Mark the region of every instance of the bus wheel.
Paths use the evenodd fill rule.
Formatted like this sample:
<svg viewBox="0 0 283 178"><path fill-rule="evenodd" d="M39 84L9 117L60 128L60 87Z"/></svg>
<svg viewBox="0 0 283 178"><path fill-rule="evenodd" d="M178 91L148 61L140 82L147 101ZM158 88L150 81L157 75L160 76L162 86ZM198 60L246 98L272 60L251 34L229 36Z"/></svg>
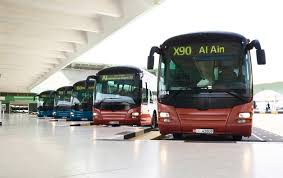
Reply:
<svg viewBox="0 0 283 178"><path fill-rule="evenodd" d="M157 117L156 112L154 112L151 119L151 128L154 128L152 129L157 128L158 124L157 126Z"/></svg>
<svg viewBox="0 0 283 178"><path fill-rule="evenodd" d="M182 139L183 138L183 134L179 133L174 133L172 134L174 139Z"/></svg>
<svg viewBox="0 0 283 178"><path fill-rule="evenodd" d="M241 141L242 140L242 136L236 135L237 136L233 136L233 140L236 141Z"/></svg>

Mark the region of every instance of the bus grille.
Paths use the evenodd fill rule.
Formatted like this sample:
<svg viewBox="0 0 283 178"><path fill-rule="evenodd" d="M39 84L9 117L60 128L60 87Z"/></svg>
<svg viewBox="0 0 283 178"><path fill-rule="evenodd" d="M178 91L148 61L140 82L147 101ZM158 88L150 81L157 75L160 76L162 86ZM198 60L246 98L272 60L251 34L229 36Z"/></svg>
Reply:
<svg viewBox="0 0 283 178"><path fill-rule="evenodd" d="M104 120L122 120L126 119L127 115L127 111L118 111L114 112L108 111L101 111L101 114Z"/></svg>
<svg viewBox="0 0 283 178"><path fill-rule="evenodd" d="M205 127L221 125L226 125L227 120L229 116L231 109L213 109L202 111L195 109L176 109L178 115L182 123L197 127Z"/></svg>

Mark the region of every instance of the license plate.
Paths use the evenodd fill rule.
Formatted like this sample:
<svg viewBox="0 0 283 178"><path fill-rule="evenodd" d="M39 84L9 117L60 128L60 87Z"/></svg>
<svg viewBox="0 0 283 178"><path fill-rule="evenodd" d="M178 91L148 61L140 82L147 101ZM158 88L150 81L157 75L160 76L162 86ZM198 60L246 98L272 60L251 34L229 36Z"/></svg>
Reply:
<svg viewBox="0 0 283 178"><path fill-rule="evenodd" d="M110 121L109 124L114 125L118 125L119 123L119 121Z"/></svg>
<svg viewBox="0 0 283 178"><path fill-rule="evenodd" d="M203 134L213 134L214 133L214 129L194 129L193 131L194 133Z"/></svg>
<svg viewBox="0 0 283 178"><path fill-rule="evenodd" d="M86 118L81 118L81 120L85 121L89 120Z"/></svg>

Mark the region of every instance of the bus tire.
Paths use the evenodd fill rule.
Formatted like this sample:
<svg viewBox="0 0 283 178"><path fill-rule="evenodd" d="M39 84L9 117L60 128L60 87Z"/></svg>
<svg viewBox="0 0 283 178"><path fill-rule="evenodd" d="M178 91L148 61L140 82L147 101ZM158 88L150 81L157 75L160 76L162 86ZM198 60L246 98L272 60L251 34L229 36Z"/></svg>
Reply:
<svg viewBox="0 0 283 178"><path fill-rule="evenodd" d="M234 135L233 138L234 141L241 141L242 140L242 136L236 135Z"/></svg>
<svg viewBox="0 0 283 178"><path fill-rule="evenodd" d="M155 111L154 110L151 120L151 128L153 129L158 127L157 120L157 116Z"/></svg>
<svg viewBox="0 0 283 178"><path fill-rule="evenodd" d="M174 139L183 139L183 134L181 133L174 133L172 134Z"/></svg>

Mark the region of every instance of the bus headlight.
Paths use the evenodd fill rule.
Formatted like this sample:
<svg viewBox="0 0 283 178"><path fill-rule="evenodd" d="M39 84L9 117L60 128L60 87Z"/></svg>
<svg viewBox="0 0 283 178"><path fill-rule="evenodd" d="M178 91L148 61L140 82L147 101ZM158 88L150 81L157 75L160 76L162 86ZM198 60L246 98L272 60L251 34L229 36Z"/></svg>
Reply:
<svg viewBox="0 0 283 178"><path fill-rule="evenodd" d="M53 114L54 117L56 114L56 112L51 113Z"/></svg>
<svg viewBox="0 0 283 178"><path fill-rule="evenodd" d="M160 112L159 115L161 119L165 122L170 122L170 114L167 112Z"/></svg>
<svg viewBox="0 0 283 178"><path fill-rule="evenodd" d="M161 118L169 118L170 116L171 115L167 112L160 112L160 114L159 114Z"/></svg>
<svg viewBox="0 0 283 178"><path fill-rule="evenodd" d="M141 114L138 112L134 112L132 113L131 114L132 118L135 119Z"/></svg>
<svg viewBox="0 0 283 178"><path fill-rule="evenodd" d="M245 112L247 113L239 113L238 120L236 121L240 124L242 124L247 123L251 121L250 119L251 117L251 113Z"/></svg>
<svg viewBox="0 0 283 178"><path fill-rule="evenodd" d="M248 113L239 113L239 118L242 119L247 119L251 117L251 114L247 112Z"/></svg>

